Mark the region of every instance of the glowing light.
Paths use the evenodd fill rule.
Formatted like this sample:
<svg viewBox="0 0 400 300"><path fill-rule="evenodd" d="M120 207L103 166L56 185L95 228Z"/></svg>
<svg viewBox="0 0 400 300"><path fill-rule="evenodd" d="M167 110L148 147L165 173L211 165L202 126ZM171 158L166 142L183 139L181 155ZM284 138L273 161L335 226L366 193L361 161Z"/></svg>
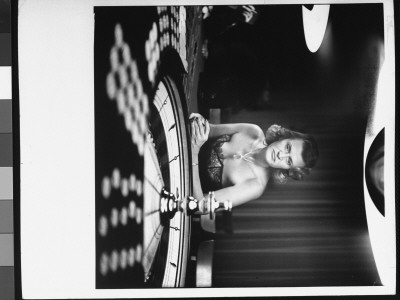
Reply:
<svg viewBox="0 0 400 300"><path fill-rule="evenodd" d="M142 259L142 247L139 243L136 248L136 261L140 263Z"/></svg>
<svg viewBox="0 0 400 300"><path fill-rule="evenodd" d="M129 188L131 192L135 191L136 187L136 176L133 174L131 174L129 180Z"/></svg>
<svg viewBox="0 0 400 300"><path fill-rule="evenodd" d="M118 60L118 52L117 47L114 46L111 50L110 55L110 60L112 71L116 71L117 70L119 65Z"/></svg>
<svg viewBox="0 0 400 300"><path fill-rule="evenodd" d="M153 22L151 33L151 39L153 43L153 45L156 41L158 37L157 32L158 34L157 30L157 26L155 22Z"/></svg>
<svg viewBox="0 0 400 300"><path fill-rule="evenodd" d="M153 65L153 61L152 59L148 65L148 77L151 82L154 82L155 78L155 66Z"/></svg>
<svg viewBox="0 0 400 300"><path fill-rule="evenodd" d="M128 216L133 219L134 217L135 219L136 213L136 203L133 201L132 200L129 204L129 207Z"/></svg>
<svg viewBox="0 0 400 300"><path fill-rule="evenodd" d="M141 156L145 155L144 154L145 137L144 134L140 134L138 137L137 143L137 147L139 155Z"/></svg>
<svg viewBox="0 0 400 300"><path fill-rule="evenodd" d="M130 130L133 119L131 111L128 108L124 113L125 127L128 131Z"/></svg>
<svg viewBox="0 0 400 300"><path fill-rule="evenodd" d="M139 180L137 180L136 183L136 191L138 196L140 197L142 194L142 187L143 189L142 184L143 183Z"/></svg>
<svg viewBox="0 0 400 300"><path fill-rule="evenodd" d="M127 85L128 81L128 76L127 71L125 67L126 66L120 65L119 70L118 68L118 72L120 80L122 87L125 87Z"/></svg>
<svg viewBox="0 0 400 300"><path fill-rule="evenodd" d="M120 185L121 176L120 173L119 169L115 168L113 171L112 176L112 185L114 188L118 188Z"/></svg>
<svg viewBox="0 0 400 300"><path fill-rule="evenodd" d="M107 76L107 78L106 87L108 96L110 99L114 99L116 96L116 89L117 91L114 75L113 73L109 73Z"/></svg>
<svg viewBox="0 0 400 300"><path fill-rule="evenodd" d="M111 212L110 221L111 221L111 225L114 227L116 227L118 224L119 219L117 218L119 217L118 210L115 208L113 208Z"/></svg>
<svg viewBox="0 0 400 300"><path fill-rule="evenodd" d="M133 267L135 263L135 250L134 248L130 248L128 253L127 262L130 267Z"/></svg>
<svg viewBox="0 0 400 300"><path fill-rule="evenodd" d="M145 132L147 128L147 123L145 115L141 115L143 116L138 120L139 122L139 127L141 131L141 132Z"/></svg>
<svg viewBox="0 0 400 300"><path fill-rule="evenodd" d="M114 31L115 37L115 39L117 46L122 46L123 42L123 33L122 28L120 24L117 24L115 28L115 33Z"/></svg>
<svg viewBox="0 0 400 300"><path fill-rule="evenodd" d="M124 178L123 178L121 182L121 192L124 197L126 197L128 195L129 191L129 184L128 179Z"/></svg>
<svg viewBox="0 0 400 300"><path fill-rule="evenodd" d="M113 272L115 272L118 268L119 263L118 265L119 259L118 252L115 250L114 249L111 255L111 258L109 262L110 267Z"/></svg>
<svg viewBox="0 0 400 300"><path fill-rule="evenodd" d="M101 216L99 222L99 232L101 236L106 236L108 229L108 222L106 217L105 216Z"/></svg>
<svg viewBox="0 0 400 300"><path fill-rule="evenodd" d="M144 115L148 116L147 115L149 112L149 103L148 98L146 94L142 94L144 95L140 98L142 102L142 109L143 111L142 110L143 115Z"/></svg>
<svg viewBox="0 0 400 300"><path fill-rule="evenodd" d="M303 23L304 31L306 43L309 50L313 53L317 51L322 43L325 33L327 25L329 14L330 5L313 5L312 11L302 5Z"/></svg>
<svg viewBox="0 0 400 300"><path fill-rule="evenodd" d="M102 181L102 194L105 199L106 199L110 196L111 192L111 182L109 178L108 177L104 177Z"/></svg>
<svg viewBox="0 0 400 300"><path fill-rule="evenodd" d="M126 250L127 249L122 249L120 255L120 265L121 269L125 269L127 265L128 261L128 254Z"/></svg>
<svg viewBox="0 0 400 300"><path fill-rule="evenodd" d="M100 259L100 273L104 276L106 275L108 271L108 267L109 261L108 257L106 253L103 253Z"/></svg>
<svg viewBox="0 0 400 300"><path fill-rule="evenodd" d="M125 43L122 47L122 51L124 63L128 65L131 61L131 54L129 46Z"/></svg>
<svg viewBox="0 0 400 300"><path fill-rule="evenodd" d="M120 217L120 223L125 226L126 224L127 226L128 218L128 209L125 207L124 206L121 210Z"/></svg>
<svg viewBox="0 0 400 300"><path fill-rule="evenodd" d="M164 29L164 25L163 18L160 18L159 21L160 32L162 32Z"/></svg>
<svg viewBox="0 0 400 300"><path fill-rule="evenodd" d="M119 90L117 93L117 104L118 110L120 114L124 114L123 113L126 107L125 102L125 98L123 90Z"/></svg>
<svg viewBox="0 0 400 300"><path fill-rule="evenodd" d="M148 39L145 43L145 50L146 60L149 61L150 61L151 57L151 41L149 40Z"/></svg>
<svg viewBox="0 0 400 300"><path fill-rule="evenodd" d="M143 215L142 209L138 207L136 210L136 222L137 224L141 224L142 220L142 213Z"/></svg>
<svg viewBox="0 0 400 300"><path fill-rule="evenodd" d="M137 99L139 99L139 102L142 97L143 95L143 90L142 83L140 79L137 79L134 83L136 94Z"/></svg>
<svg viewBox="0 0 400 300"><path fill-rule="evenodd" d="M136 122L132 122L131 132L132 140L135 145L137 145L138 141L138 137L139 133L138 124Z"/></svg>
<svg viewBox="0 0 400 300"><path fill-rule="evenodd" d="M133 81L139 78L138 73L138 69L137 65L135 61L132 61L130 65L130 69L131 77Z"/></svg>

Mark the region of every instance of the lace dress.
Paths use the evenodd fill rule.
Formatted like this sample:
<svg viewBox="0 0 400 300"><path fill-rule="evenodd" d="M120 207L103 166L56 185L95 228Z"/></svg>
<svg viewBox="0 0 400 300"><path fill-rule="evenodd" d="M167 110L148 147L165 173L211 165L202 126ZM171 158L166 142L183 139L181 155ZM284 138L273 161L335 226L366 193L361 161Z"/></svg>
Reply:
<svg viewBox="0 0 400 300"><path fill-rule="evenodd" d="M222 187L222 176L224 164L224 157L222 151L222 147L225 142L229 142L231 139L231 135L222 135L216 139L208 140L202 147L199 154L199 171L200 179L202 187L204 193L221 189Z"/></svg>

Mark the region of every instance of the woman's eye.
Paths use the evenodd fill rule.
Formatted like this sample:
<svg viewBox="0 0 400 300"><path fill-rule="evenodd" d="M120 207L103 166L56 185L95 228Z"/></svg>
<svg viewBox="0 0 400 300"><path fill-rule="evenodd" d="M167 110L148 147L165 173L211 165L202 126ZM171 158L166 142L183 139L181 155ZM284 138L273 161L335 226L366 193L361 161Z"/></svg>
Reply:
<svg viewBox="0 0 400 300"><path fill-rule="evenodd" d="M287 159L287 164L289 167L292 166L292 162L290 158Z"/></svg>

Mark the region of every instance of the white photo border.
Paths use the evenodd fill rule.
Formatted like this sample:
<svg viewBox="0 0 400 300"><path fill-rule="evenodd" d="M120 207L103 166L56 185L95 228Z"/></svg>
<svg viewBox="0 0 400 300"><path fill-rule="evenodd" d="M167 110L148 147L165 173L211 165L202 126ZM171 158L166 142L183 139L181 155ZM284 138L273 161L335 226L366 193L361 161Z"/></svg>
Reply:
<svg viewBox="0 0 400 300"><path fill-rule="evenodd" d="M20 129L21 158L20 163L20 208L21 281L22 297L28 299L88 298L219 297L293 296L316 295L376 295L393 294L397 291L395 279L387 286L339 287L235 288L100 290L95 288L95 239L93 227L95 223L94 196L94 67L93 63L94 23L93 9L97 6L123 6L227 4L223 1L167 1L91 0L86 1L78 0L24 0L19 2L18 36ZM392 200L387 207L389 223L385 228L389 230L385 235L389 245L389 254L393 263L391 276L396 276L395 213L395 103L394 76L395 72L394 37L394 12L393 1L328 1L324 0L294 1L229 1L233 4L299 4L384 3L385 54L389 77L394 80L385 92L384 112L372 122L375 129L366 139L364 161L369 147L382 126L386 128L385 163L385 197ZM55 174L56 169L63 169L62 173Z"/></svg>

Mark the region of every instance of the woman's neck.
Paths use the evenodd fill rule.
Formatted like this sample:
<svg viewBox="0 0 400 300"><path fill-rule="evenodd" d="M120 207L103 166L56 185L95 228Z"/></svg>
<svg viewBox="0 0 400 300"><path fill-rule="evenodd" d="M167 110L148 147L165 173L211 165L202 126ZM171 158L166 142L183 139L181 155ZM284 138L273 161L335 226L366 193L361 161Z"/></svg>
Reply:
<svg viewBox="0 0 400 300"><path fill-rule="evenodd" d="M269 167L268 163L266 161L265 156L266 158L266 153L268 146L264 146L266 147L253 151L253 152L251 155L254 161L254 163L262 167Z"/></svg>
<svg viewBox="0 0 400 300"><path fill-rule="evenodd" d="M269 146L264 144L263 140L258 139L254 141L250 148L250 151L244 153L242 152L237 153L233 155L234 160L235 159L241 159L250 163L252 163L265 168L269 167L269 166L266 161L265 156L266 158L266 152L268 147Z"/></svg>

